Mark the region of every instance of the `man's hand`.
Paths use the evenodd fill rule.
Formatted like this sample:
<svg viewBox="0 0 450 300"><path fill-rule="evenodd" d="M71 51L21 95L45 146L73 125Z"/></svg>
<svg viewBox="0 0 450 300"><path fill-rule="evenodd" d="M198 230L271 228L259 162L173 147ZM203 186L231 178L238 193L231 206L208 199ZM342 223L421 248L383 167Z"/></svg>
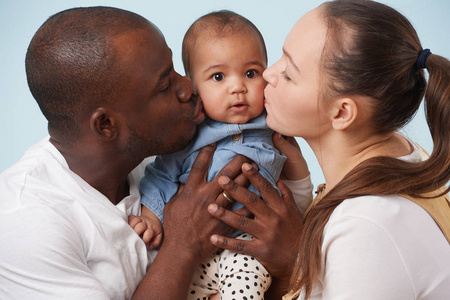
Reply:
<svg viewBox="0 0 450 300"><path fill-rule="evenodd" d="M277 190L249 164L243 164L242 169L243 173L260 192L260 197L235 183L232 179L224 176L219 179L220 184L227 194L244 205L254 215L253 219L235 213L215 204L211 204L208 209L213 216L235 228L252 235L254 240L248 241L238 240L218 234L211 236L211 240L216 246L240 253L244 253L255 257L265 266L274 279L282 284L289 281L297 256L297 243L301 236L303 227L302 222L302 216L295 204L290 191L280 180L277 185L282 196L278 194Z"/></svg>
<svg viewBox="0 0 450 300"><path fill-rule="evenodd" d="M217 234L227 236L233 229L210 215L207 210L207 206L212 203L216 205L223 206L231 204L222 195L223 189L218 183L218 177L226 176L235 180L236 184L244 184L248 181L245 176L241 174L241 167L243 163L250 161L246 158L239 155L223 168L217 177L211 182L207 182L207 173L216 146L206 146L199 153L193 165L186 183L166 206L164 212L164 241L155 259L133 297L135 299L141 298L145 299L151 296L152 299L185 299L188 293L188 289L195 269L200 262L211 256L217 248L210 241L210 235Z"/></svg>
<svg viewBox="0 0 450 300"><path fill-rule="evenodd" d="M221 222L207 213L207 206L214 202L220 206L229 206L231 203L222 196L223 189L217 182L219 177L224 176L234 178L239 184L244 185L248 180L241 173L241 168L242 164L250 160L240 155L236 156L230 163L221 170L214 180L208 183L206 180L208 170L215 148L211 147L205 147L199 154L194 164L191 169L188 179L185 185L180 187L179 191L166 206L164 212L164 225L165 237L164 244L174 244L181 251L187 250L195 254L198 263L210 257L217 249L210 241L211 234L229 235L234 229Z"/></svg>

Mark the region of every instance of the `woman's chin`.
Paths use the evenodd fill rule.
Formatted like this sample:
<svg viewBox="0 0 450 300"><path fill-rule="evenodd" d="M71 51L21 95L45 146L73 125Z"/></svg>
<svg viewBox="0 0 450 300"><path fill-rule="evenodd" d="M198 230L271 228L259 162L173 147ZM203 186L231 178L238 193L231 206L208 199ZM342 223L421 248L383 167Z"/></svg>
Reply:
<svg viewBox="0 0 450 300"><path fill-rule="evenodd" d="M266 123L269 128L277 132L280 132L278 131L283 129L279 127L281 126L277 126L276 122L273 121L269 116L269 114L266 119Z"/></svg>

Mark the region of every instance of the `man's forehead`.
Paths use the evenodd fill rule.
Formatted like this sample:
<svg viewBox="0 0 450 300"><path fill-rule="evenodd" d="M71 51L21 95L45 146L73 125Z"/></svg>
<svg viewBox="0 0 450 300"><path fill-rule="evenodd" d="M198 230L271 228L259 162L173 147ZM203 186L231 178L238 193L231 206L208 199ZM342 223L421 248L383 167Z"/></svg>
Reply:
<svg viewBox="0 0 450 300"><path fill-rule="evenodd" d="M172 52L168 47L163 36L156 30L134 30L115 36L113 42L117 58L122 63L124 68L130 67L135 68L151 68L153 73L159 78L158 74L167 69L170 64L172 64Z"/></svg>

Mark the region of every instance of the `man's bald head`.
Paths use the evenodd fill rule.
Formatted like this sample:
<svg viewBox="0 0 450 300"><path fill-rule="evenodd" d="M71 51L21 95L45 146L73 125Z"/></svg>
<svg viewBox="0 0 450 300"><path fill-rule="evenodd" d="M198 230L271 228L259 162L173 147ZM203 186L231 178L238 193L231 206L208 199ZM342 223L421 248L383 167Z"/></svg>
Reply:
<svg viewBox="0 0 450 300"><path fill-rule="evenodd" d="M76 136L79 126L75 116L96 105L115 101L119 91L126 84L128 72L120 67L120 62L114 41L116 36L135 30L154 30L159 32L156 27L143 17L131 12L115 8L105 7L88 7L65 10L52 16L38 29L29 46L26 57L26 71L29 88L49 123L49 131L56 131L64 133L70 136Z"/></svg>

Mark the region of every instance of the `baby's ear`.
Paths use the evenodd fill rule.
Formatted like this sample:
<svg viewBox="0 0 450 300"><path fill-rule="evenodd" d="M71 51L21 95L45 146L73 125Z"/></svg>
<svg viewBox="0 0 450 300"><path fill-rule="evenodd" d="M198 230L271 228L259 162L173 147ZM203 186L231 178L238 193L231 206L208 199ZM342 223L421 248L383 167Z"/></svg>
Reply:
<svg viewBox="0 0 450 300"><path fill-rule="evenodd" d="M339 99L333 103L332 114L332 125L334 129L339 130L343 130L349 127L356 119L358 115L358 106L356 101L352 98L348 97L344 97Z"/></svg>

